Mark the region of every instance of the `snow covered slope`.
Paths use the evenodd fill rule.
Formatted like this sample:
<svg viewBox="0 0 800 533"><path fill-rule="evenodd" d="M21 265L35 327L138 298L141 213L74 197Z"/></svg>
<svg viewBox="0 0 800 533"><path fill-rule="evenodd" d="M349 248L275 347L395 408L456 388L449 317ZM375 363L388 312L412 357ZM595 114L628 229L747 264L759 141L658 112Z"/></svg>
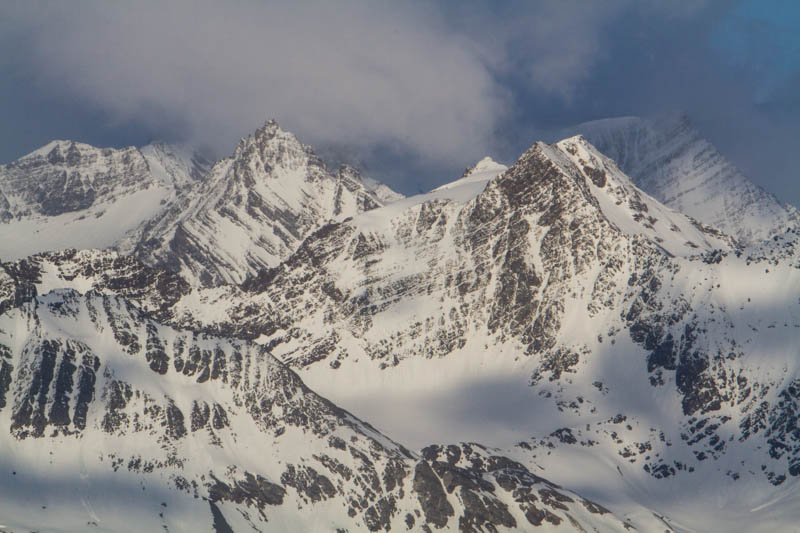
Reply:
<svg viewBox="0 0 800 533"><path fill-rule="evenodd" d="M311 388L414 450L430 443L481 442L498 450L475 445L431 446L408 459L403 497L396 491L392 530L406 530L398 520L406 513L435 527L447 515L446 528L464 527L468 516L490 516L499 531L505 522L488 493L505 503L519 530L536 521L554 527L540 511L530 516L523 505L545 503L579 521L577 504L540 491L534 500L492 473L487 455L510 458L512 471L535 472L600 504L642 531L784 531L798 522L800 377L797 348L800 323L800 236L791 230L744 249L733 247L726 236L668 208L637 188L615 165L580 136L549 145L535 144L510 169L485 160L461 178L428 194L400 200L312 231L285 261L247 277L242 284L201 288L170 272L112 252L70 251L2 264L0 309L45 309L46 300L62 293L78 299L126 297L174 335L192 331L195 338L253 347L252 340L296 371ZM480 487L477 475L499 485L479 498L487 512L466 512L474 500L451 482L469 479ZM437 478L453 515L438 496L417 496L420 489L436 487L421 459ZM364 529L371 500L356 510L354 530ZM561 527L578 529L565 514L559 514ZM587 515L581 528L604 527ZM144 348L138 358L150 364ZM105 337L114 330L103 323Z"/></svg>
<svg viewBox="0 0 800 533"><path fill-rule="evenodd" d="M119 249L126 252L132 251L149 264L160 264L184 273L195 284L211 285L241 281L261 268L273 266L290 254L307 234L331 220L342 219L382 205L382 201L399 197L386 187L373 182L365 183L355 169L343 165L334 175L308 146L303 145L290 133L284 131L273 121L269 121L252 135L240 142L232 156L216 163L202 182L120 244Z"/></svg>
<svg viewBox="0 0 800 533"><path fill-rule="evenodd" d="M573 132L582 134L603 153L618 163L621 169L635 180L638 186L668 206L728 233L747 245L783 232L790 225L797 225L800 215L795 207L782 204L778 199L752 182L695 130L687 117L683 115L651 120L634 117L623 117L591 121L569 129Z"/></svg>
<svg viewBox="0 0 800 533"><path fill-rule="evenodd" d="M214 163L200 153L185 146L174 145L162 142L155 142L141 148L140 151L147 161L151 172L160 182L180 190L189 188L204 178Z"/></svg>
<svg viewBox="0 0 800 533"><path fill-rule="evenodd" d="M11 260L46 251L73 248L115 248L125 254L133 253L148 263L182 271L191 283L211 285L241 281L265 266L273 266L293 251L306 235L330 220L340 220L403 197L381 183L361 177L355 169L344 165L332 174L310 148L299 143L292 134L282 131L273 121L240 143L233 156L213 165L203 156L185 147L156 143L141 148L103 149L69 141L55 141L0 169L0 259Z"/></svg>
<svg viewBox="0 0 800 533"><path fill-rule="evenodd" d="M427 530L428 526L453 531L479 531L565 524L598 531L618 531L626 525L601 506L533 474L528 468L479 445L433 446L416 455L307 388L296 375L255 344L175 330L149 319L142 311L121 297L61 289L19 302L0 316L0 440L4 451L0 458L0 512L4 529L16 531L257 531Z"/></svg>
<svg viewBox="0 0 800 533"><path fill-rule="evenodd" d="M681 213L668 208L636 187L632 180L620 170L614 161L602 155L582 137L578 136L556 143L556 149L548 154L554 162L562 158L566 161L564 172L570 172L569 165L573 165L581 171L602 212L609 221L628 235L642 235L661 246L670 254L685 256L696 254L697 250L729 249L734 243L716 229L703 225Z"/></svg>
<svg viewBox="0 0 800 533"><path fill-rule="evenodd" d="M110 246L130 231L162 210L165 203L174 199L179 189L200 177L207 165L201 158L164 144L149 145L141 150L131 147L121 149L97 148L85 144L68 141L54 141L8 165L0 166L0 257L6 260L19 258L38 252L68 248L102 248Z"/></svg>

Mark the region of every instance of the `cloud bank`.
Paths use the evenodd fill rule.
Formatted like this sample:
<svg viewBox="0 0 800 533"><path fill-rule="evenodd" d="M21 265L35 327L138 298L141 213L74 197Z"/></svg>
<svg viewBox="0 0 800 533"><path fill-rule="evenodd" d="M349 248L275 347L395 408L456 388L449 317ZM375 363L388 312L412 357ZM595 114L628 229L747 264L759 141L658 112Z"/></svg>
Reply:
<svg viewBox="0 0 800 533"><path fill-rule="evenodd" d="M493 81L464 38L441 32L436 16L423 16L391 3L286 3L187 1L121 3L95 2L48 4L45 10L21 6L13 18L35 36L27 52L37 72L36 81L41 86L56 87L100 108L119 121L140 121L154 131L179 130L191 140L226 147L271 116L316 140L344 143L401 143L406 149L439 158L456 159L479 146L501 102Z"/></svg>
<svg viewBox="0 0 800 533"><path fill-rule="evenodd" d="M569 99L575 84L585 79L600 50L599 30L626 2L601 4L545 3L533 10L524 3L506 5L494 14L483 5L430 6L387 2L255 2L221 3L208 0L143 1L130 4L97 0L78 3L48 2L18 3L6 8L7 34L23 41L17 52L39 90L64 92L88 107L96 107L117 123L136 122L150 130L224 147L271 116L315 142L362 146L384 145L437 161L463 164L467 157L478 157L488 148L491 133L512 111L511 97L499 78L517 70L537 89ZM576 30L567 39L562 31L567 24Z"/></svg>
<svg viewBox="0 0 800 533"><path fill-rule="evenodd" d="M568 125L607 116L687 110L704 132L756 180L796 201L800 194L789 177L798 162L786 141L798 130L798 70L792 62L798 41L793 35L790 16L767 17L756 0L673 2L610 0L606 2L487 2L443 0L437 3L372 1L330 2L144 0L133 3L86 0L78 3L31 1L0 4L0 112L7 118L0 128L0 161L9 161L59 135L98 144L142 144L155 137L213 147L219 155L228 155L238 139L271 117L322 151L363 163L377 177L406 192L420 191L457 176L462 168L489 153L508 162L536 140Z"/></svg>

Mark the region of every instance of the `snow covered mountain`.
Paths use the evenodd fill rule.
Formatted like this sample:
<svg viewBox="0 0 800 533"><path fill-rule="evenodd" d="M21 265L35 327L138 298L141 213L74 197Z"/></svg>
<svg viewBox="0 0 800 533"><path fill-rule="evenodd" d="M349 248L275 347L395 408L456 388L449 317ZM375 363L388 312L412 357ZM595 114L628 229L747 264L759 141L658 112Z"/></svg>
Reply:
<svg viewBox="0 0 800 533"><path fill-rule="evenodd" d="M20 258L35 253L66 248L102 248L110 246L131 230L160 211L165 203L174 200L180 188L199 179L208 168L208 163L200 156L162 143L150 145L139 150L133 147L120 149L96 148L86 144L69 141L54 141L16 161L0 167L0 256L6 260Z"/></svg>
<svg viewBox="0 0 800 533"><path fill-rule="evenodd" d="M140 148L102 149L70 141L54 141L8 165L0 167L0 257L8 261L41 252L71 248L115 248L126 254L135 254L147 263L183 272L190 283L212 285L239 281L289 256L307 234L332 220L340 220L402 198L398 193L344 165L333 174L313 151L271 120L253 134L240 142L233 155L212 165L205 157L189 148L158 142Z"/></svg>
<svg viewBox="0 0 800 533"><path fill-rule="evenodd" d="M212 170L186 208L157 219L192 228L196 247L152 246L153 254L89 250L46 253L0 265L0 426L12 452L0 474L3 490L34 502L0 506L19 528L54 527L56 508L71 520L65 531L92 521L108 529L126 529L118 501L156 527L228 530L427 530L504 531L540 527L566 530L719 531L785 530L800 520L796 494L800 472L800 372L796 365L800 310L800 236L793 229L743 249L723 233L666 206L638 188L617 165L580 136L531 147L510 169L485 158L458 180L425 194L374 207L377 193L346 169L332 176L291 136L270 122ZM276 204L314 207L302 213L321 213L282 259L234 263L230 247L247 228L284 227L290 217L271 219L264 212ZM65 498L45 483L57 475L83 479L83 489ZM144 235L169 235L166 224L145 227ZM224 250L210 261L201 260L213 241ZM18 486L21 470L36 478ZM243 222L228 230L222 220ZM106 431L106 419L120 422Z"/></svg>
<svg viewBox="0 0 800 533"><path fill-rule="evenodd" d="M750 244L784 232L788 226L796 226L800 220L800 214L795 207L783 204L774 196L752 182L700 135L685 115L677 115L654 120L632 117L623 117L592 121L573 127L569 131L582 134L603 153L617 162L622 170L634 179L639 187L668 206L728 233L745 244Z"/></svg>
<svg viewBox="0 0 800 533"><path fill-rule="evenodd" d="M531 472L527 467L479 445L433 446L415 454L308 389L294 373L271 357L263 346L178 330L159 324L121 296L61 289L19 299L0 316L0 441L4 451L0 460L0 511L4 529L64 531L321 531L362 530L379 531L442 528L476 531L563 524L603 531L618 531L626 525L608 510Z"/></svg>
<svg viewBox="0 0 800 533"><path fill-rule="evenodd" d="M148 162L151 173L161 182L182 191L191 187L205 178L214 163L208 157L188 147L160 142L154 142L138 149Z"/></svg>
<svg viewBox="0 0 800 533"><path fill-rule="evenodd" d="M165 265L174 270L183 272L193 282L209 286L242 281L262 268L274 266L296 249L304 237L329 221L346 218L377 207L400 196L372 180L365 182L354 168L343 166L332 174L310 147L301 144L293 134L284 131L273 121L269 121L252 135L240 142L232 156L217 162L203 181L118 246L121 251L134 253L148 263Z"/></svg>

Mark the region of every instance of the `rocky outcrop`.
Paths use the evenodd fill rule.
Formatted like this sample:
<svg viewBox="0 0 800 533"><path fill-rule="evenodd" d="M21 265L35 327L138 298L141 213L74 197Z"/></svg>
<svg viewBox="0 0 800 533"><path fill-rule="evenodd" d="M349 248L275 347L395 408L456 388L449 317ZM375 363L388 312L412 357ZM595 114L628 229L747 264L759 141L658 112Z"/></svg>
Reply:
<svg viewBox="0 0 800 533"><path fill-rule="evenodd" d="M0 439L15 458L15 472L0 474L0 485L13 495L18 470L27 476L53 476L65 471L94 480L110 476L105 494L124 494L126 483L134 482L144 491L155 491L164 502L155 512L133 502L141 528L158 520L171 527L167 507L188 506L196 499L208 500L211 511L177 519L200 527L277 529L288 512L303 529L313 528L317 516L355 530L386 531L410 522L437 529L475 531L514 527L532 505L517 506L510 487L541 487L538 492L555 490L555 485L529 473L524 466L475 446L457 448L460 459L440 459L441 447L430 447L419 457L307 388L296 374L270 357L262 346L172 329L156 322L120 296L56 290L7 310L0 318L0 399L0 416L12 423ZM62 527L75 528L95 515L74 510L90 504L91 496L59 494L74 509L62 517ZM586 527L613 528L623 524L609 514L596 521L588 515L575 518ZM14 496L0 503L4 515L18 523L37 524L37 518L13 513ZM558 493L554 517L579 505L580 497ZM52 459L44 466L24 451L33 447ZM44 486L32 499L45 502L56 494ZM104 523L121 527L114 515L103 514ZM153 366L153 351L159 352L159 365Z"/></svg>

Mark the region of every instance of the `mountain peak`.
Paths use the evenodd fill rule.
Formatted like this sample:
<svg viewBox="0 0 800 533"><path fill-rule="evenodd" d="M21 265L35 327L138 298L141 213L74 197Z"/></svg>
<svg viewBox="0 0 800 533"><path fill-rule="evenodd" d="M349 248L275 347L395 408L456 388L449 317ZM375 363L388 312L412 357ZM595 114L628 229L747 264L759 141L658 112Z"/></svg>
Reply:
<svg viewBox="0 0 800 533"><path fill-rule="evenodd" d="M270 169L283 166L291 168L297 168L308 165L315 166L323 166L322 161L309 146L302 144L293 133L283 130L274 119L270 119L252 134L242 139L236 148L233 157L239 167L243 164L252 165L265 169Z"/></svg>
<svg viewBox="0 0 800 533"><path fill-rule="evenodd" d="M745 245L770 237L798 223L798 216L793 208L785 206L776 198L748 179L708 141L702 137L686 113L675 113L652 119L637 117L618 117L592 121L570 128L571 132L581 133L604 154L614 160L625 173L633 178L640 188L669 207L729 233Z"/></svg>
<svg viewBox="0 0 800 533"><path fill-rule="evenodd" d="M498 185L514 205L524 205L535 199L554 197L551 201L564 205L553 211L555 215L565 211L564 223L573 224L571 218L576 212L598 209L602 217L624 234L644 237L670 255L689 256L716 249L730 249L730 239L713 229L700 225L694 220L665 206L636 187L632 180L620 170L616 164L601 153L580 134L552 144L537 141L499 180Z"/></svg>
<svg viewBox="0 0 800 533"><path fill-rule="evenodd" d="M254 134L256 138L263 138L261 137L271 138L282 133L287 133L280 126L276 120L272 118L265 121L265 122L260 128L256 129L255 134Z"/></svg>
<svg viewBox="0 0 800 533"><path fill-rule="evenodd" d="M460 178L452 182L447 183L434 189L431 193L440 193L443 191L452 191L456 189L464 189L462 192L469 190L466 194L465 198L474 196L479 193L486 184L491 180L506 171L508 166L496 162L488 156L483 158L472 167L466 169ZM469 186L465 188L462 186Z"/></svg>
<svg viewBox="0 0 800 533"><path fill-rule="evenodd" d="M346 166L331 172L311 147L301 143L293 133L282 130L274 120L268 120L265 124L239 143L232 156L216 163L202 181L161 218L148 226L136 238L142 258L151 263L173 265L199 284L239 283L262 268L274 266L293 252L306 236L329 221L343 219L374 208L398 196L386 187L364 179L355 168Z"/></svg>
<svg viewBox="0 0 800 533"><path fill-rule="evenodd" d="M506 166L493 160L490 156L486 156L479 161L470 169L474 172L480 172L492 169L507 168Z"/></svg>

